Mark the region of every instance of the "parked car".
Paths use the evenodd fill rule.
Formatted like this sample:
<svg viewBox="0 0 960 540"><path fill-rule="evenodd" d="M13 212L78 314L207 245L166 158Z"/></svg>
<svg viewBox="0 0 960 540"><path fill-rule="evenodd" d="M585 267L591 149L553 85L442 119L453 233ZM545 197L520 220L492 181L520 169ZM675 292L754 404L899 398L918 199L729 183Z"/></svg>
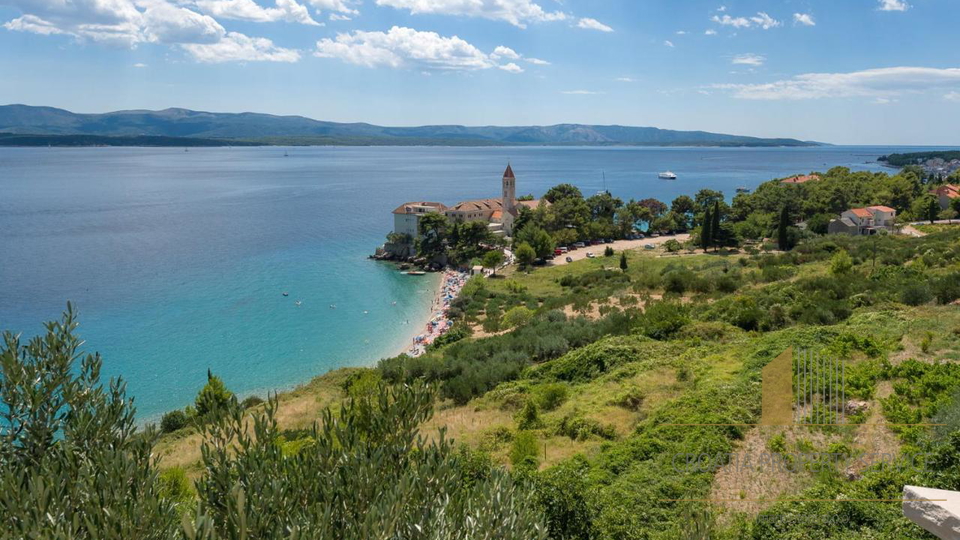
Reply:
<svg viewBox="0 0 960 540"><path fill-rule="evenodd" d="M636 236L636 239L645 239L645 235L641 233Z"/></svg>
<svg viewBox="0 0 960 540"><path fill-rule="evenodd" d="M652 250L656 248L657 247L653 244L649 244L649 243L644 245L644 248L648 250Z"/></svg>
<svg viewBox="0 0 960 540"><path fill-rule="evenodd" d="M660 234L655 232L655 233L650 234L651 238L656 238L660 237Z"/></svg>
<svg viewBox="0 0 960 540"><path fill-rule="evenodd" d="M582 248L586 247L586 244L583 242L576 242L574 245L575 248Z"/></svg>
<svg viewBox="0 0 960 540"><path fill-rule="evenodd" d="M603 243L608 244L612 244L614 241L611 239L608 238L603 240Z"/></svg>
<svg viewBox="0 0 960 540"><path fill-rule="evenodd" d="M572 257L568 256L567 255L566 259L565 259L567 263L572 263L573 261Z"/></svg>
<svg viewBox="0 0 960 540"><path fill-rule="evenodd" d="M601 240L593 239L595 240L591 240L590 243L592 245L599 245L601 244Z"/></svg>
<svg viewBox="0 0 960 540"><path fill-rule="evenodd" d="M569 252L569 248L565 246L563 246L559 248L562 253L567 253Z"/></svg>
<svg viewBox="0 0 960 540"><path fill-rule="evenodd" d="M587 258L595 258L595 255L591 252L587 252L586 255Z"/></svg>
<svg viewBox="0 0 960 540"><path fill-rule="evenodd" d="M560 248L558 248L554 250L554 254L555 256L559 256L563 254L565 252Z"/></svg>

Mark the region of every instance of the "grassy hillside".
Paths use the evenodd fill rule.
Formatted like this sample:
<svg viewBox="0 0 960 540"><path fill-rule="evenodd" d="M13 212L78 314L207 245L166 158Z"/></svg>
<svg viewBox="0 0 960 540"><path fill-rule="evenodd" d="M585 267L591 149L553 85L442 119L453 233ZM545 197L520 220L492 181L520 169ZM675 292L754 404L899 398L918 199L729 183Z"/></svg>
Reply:
<svg viewBox="0 0 960 540"><path fill-rule="evenodd" d="M919 238L823 238L807 242L788 253L726 252L688 255L629 251L627 271L620 272L616 256L470 282L452 309L462 319L460 337L473 329L490 337L465 337L416 359L401 357L382 361L377 369L337 371L279 399L280 427L296 431L312 424L324 408L384 380L395 383L427 380L440 388L436 414L421 426L421 432L438 440L438 429L467 448L471 459L505 465L532 488L552 538L929 538L901 516L899 502L860 502L859 499L896 499L906 483L960 490L960 435L950 435L960 419L960 364L960 312L953 303L960 297L960 234L950 230ZM844 427L787 428L753 426L760 417L760 369L788 347L816 350L847 362L847 396L862 403ZM187 430L169 435L156 447L163 467L180 466L199 476L198 436ZM722 456L728 454L782 456L781 466L746 469L723 459L706 468L677 467L677 456ZM930 470L903 470L875 465L869 455L934 455ZM815 453L845 456L842 462L799 462L795 456ZM917 423L945 417L948 427L933 428L889 425Z"/></svg>

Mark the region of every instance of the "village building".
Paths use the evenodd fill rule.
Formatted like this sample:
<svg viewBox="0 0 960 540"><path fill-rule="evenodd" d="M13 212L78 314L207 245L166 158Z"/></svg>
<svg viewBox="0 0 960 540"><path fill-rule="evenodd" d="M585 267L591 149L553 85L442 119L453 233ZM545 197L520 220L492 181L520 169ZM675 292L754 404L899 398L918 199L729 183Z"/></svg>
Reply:
<svg viewBox="0 0 960 540"><path fill-rule="evenodd" d="M895 228L896 210L886 206L871 206L864 208L856 208L845 211L837 218L830 221L828 228L828 234L872 235L882 231L891 231Z"/></svg>
<svg viewBox="0 0 960 540"><path fill-rule="evenodd" d="M486 222L493 234L509 236L513 233L513 225L522 207L534 209L541 205L541 200L517 201L516 196L516 178L511 166L508 164L502 178L501 187L501 197L463 201L449 207L437 202L409 202L399 206L393 211L394 219L394 233L406 235L416 239L419 234L419 218L432 212L441 213L454 222L466 222L481 221ZM542 204L549 205L549 201L543 200Z"/></svg>
<svg viewBox="0 0 960 540"><path fill-rule="evenodd" d="M821 179L819 175L811 174L813 175L800 175L788 178L781 180L781 184L802 184L811 181L816 181Z"/></svg>
<svg viewBox="0 0 960 540"><path fill-rule="evenodd" d="M951 207L953 200L960 198L960 186L952 184L945 184L934 189L929 192L937 197L941 210L945 210Z"/></svg>

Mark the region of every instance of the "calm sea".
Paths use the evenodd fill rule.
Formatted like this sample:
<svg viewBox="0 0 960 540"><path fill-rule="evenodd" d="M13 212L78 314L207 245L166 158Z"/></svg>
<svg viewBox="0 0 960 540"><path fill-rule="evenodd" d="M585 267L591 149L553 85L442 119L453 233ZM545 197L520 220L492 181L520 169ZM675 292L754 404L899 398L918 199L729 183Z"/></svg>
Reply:
<svg viewBox="0 0 960 540"><path fill-rule="evenodd" d="M518 194L539 194L559 182L575 183L589 196L605 187L622 199L655 197L664 201L707 187L732 196L737 185L751 188L771 178L841 165L863 170L882 170L875 158L899 149L876 147L831 147L800 149L600 148L289 148L265 148L193 149L101 148L68 149L0 148L0 327L30 335L40 331L40 322L57 318L69 299L79 308L82 335L89 350L104 354L104 376L123 376L143 419L190 403L211 369L241 395L289 387L335 367L369 364L399 351L420 326L429 309L437 278L401 276L393 267L366 259L392 228L392 209L405 201L434 200L452 204L462 199L499 196L501 173L509 159L518 178ZM678 181L658 181L656 172L670 169L679 175Z"/></svg>

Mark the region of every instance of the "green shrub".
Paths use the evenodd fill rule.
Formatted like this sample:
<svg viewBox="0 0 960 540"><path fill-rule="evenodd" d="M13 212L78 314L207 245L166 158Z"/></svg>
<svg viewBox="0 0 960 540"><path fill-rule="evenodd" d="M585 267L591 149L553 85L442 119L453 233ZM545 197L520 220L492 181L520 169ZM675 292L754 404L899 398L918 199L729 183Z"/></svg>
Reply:
<svg viewBox="0 0 960 540"><path fill-rule="evenodd" d="M532 399L528 399L522 409L517 413L516 417L517 425L519 430L528 430L542 427L543 423L540 418L538 404Z"/></svg>
<svg viewBox="0 0 960 540"><path fill-rule="evenodd" d="M164 488L154 467L156 432L151 428L139 430L131 400L126 396L124 384L116 380L106 387L100 383L100 355L84 355L80 350L82 340L74 333L78 323L70 303L61 321L46 323L44 333L23 344L13 332L3 332L0 351L0 534L6 538L48 538L52 539L137 538L174 539L177 535L179 519L174 501L164 495Z"/></svg>
<svg viewBox="0 0 960 540"><path fill-rule="evenodd" d="M533 432L527 431L519 431L514 438L510 453L510 461L514 468L519 470L530 469L534 470L539 466L540 446L537 437Z"/></svg>
<svg viewBox="0 0 960 540"><path fill-rule="evenodd" d="M504 327L511 328L522 326L530 322L533 317L533 311L524 306L518 306L511 309L505 313L502 320L502 324Z"/></svg>
<svg viewBox="0 0 960 540"><path fill-rule="evenodd" d="M607 257L612 257L614 254L614 249L610 246L606 246L604 250L604 256Z"/></svg>
<svg viewBox="0 0 960 540"><path fill-rule="evenodd" d="M208 369L208 379L207 383L198 394L195 400L195 406L196 412L199 417L204 418L213 413L218 412L226 412L235 407L237 403L235 395L227 389L223 382L219 377L215 376Z"/></svg>
<svg viewBox="0 0 960 540"><path fill-rule="evenodd" d="M170 433L181 429L187 426L188 422L188 416L181 410L173 410L164 414L161 419L160 428L163 433Z"/></svg>
<svg viewBox="0 0 960 540"><path fill-rule="evenodd" d="M901 290L900 301L906 305L917 306L927 303L933 299L933 294L928 283L924 281L909 283Z"/></svg>
<svg viewBox="0 0 960 540"><path fill-rule="evenodd" d="M530 489L514 482L508 473L498 468L485 469L483 456L462 460L463 454L445 437L424 440L417 430L431 417L436 396L424 383L409 386L383 387L375 393L344 401L341 408L324 410L317 428L310 433L314 440L296 450L294 458L275 442L281 437L275 417L278 402L274 399L251 421L239 413L221 417L205 431L201 477L197 482L200 513L191 527L216 533L219 538L290 538L292 532L302 538L381 538L385 530L394 530L396 538L450 538L461 540L478 537L545 540L545 526Z"/></svg>
<svg viewBox="0 0 960 540"><path fill-rule="evenodd" d="M586 418L574 414L570 414L563 418L556 429L556 434L569 437L570 439L580 441L587 440L590 436L595 435L607 440L612 440L616 438L617 434L615 428L610 425L604 425L593 419Z"/></svg>
<svg viewBox="0 0 960 540"><path fill-rule="evenodd" d="M350 398L358 398L365 395L369 395L377 391L382 380L382 375L379 371L374 369L361 368L350 372L342 382L341 387L345 395Z"/></svg>
<svg viewBox="0 0 960 540"><path fill-rule="evenodd" d="M569 393L568 386L563 383L548 383L541 386L537 389L538 401L541 408L546 411L551 411L556 409L566 401Z"/></svg>
<svg viewBox="0 0 960 540"><path fill-rule="evenodd" d="M240 405L242 409L249 409L260 405L264 403L263 399L257 396L249 396L243 400Z"/></svg>
<svg viewBox="0 0 960 540"><path fill-rule="evenodd" d="M853 262L847 251L842 249L837 251L831 260L830 265L830 273L836 276L849 274L853 267Z"/></svg>
<svg viewBox="0 0 960 540"><path fill-rule="evenodd" d="M633 387L625 391L616 398L612 403L628 410L635 411L639 410L641 408L645 398L644 394L640 389Z"/></svg>

